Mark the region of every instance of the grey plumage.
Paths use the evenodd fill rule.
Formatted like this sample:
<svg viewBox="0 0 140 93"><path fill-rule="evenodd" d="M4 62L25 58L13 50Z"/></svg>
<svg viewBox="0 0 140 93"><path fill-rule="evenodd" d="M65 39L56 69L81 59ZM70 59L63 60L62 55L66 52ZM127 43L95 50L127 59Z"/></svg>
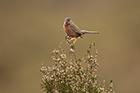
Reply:
<svg viewBox="0 0 140 93"><path fill-rule="evenodd" d="M82 35L85 34L99 34L99 32L97 31L93 31L81 30L78 26L73 23L75 22L71 22L70 29L71 27L71 30L77 33Z"/></svg>
<svg viewBox="0 0 140 93"><path fill-rule="evenodd" d="M82 36L80 35L87 34L99 34L99 32L97 31L92 31L82 30L76 25L74 23L71 19L70 17L66 17L63 25L64 29L64 30L67 34L69 37L77 37L75 38L80 37Z"/></svg>

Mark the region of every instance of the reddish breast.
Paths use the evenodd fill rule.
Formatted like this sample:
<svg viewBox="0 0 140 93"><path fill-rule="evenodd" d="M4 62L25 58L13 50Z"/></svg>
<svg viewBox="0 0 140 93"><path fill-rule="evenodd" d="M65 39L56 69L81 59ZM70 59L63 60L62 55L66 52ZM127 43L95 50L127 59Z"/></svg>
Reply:
<svg viewBox="0 0 140 93"><path fill-rule="evenodd" d="M68 36L73 37L78 37L79 35L71 30L70 25L68 25L64 24L63 27L64 31L66 32Z"/></svg>

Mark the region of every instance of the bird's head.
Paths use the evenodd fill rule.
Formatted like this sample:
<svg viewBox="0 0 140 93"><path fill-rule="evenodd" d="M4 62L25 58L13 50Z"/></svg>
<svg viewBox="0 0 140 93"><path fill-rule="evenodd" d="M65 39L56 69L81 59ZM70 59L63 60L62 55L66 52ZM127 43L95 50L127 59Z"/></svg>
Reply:
<svg viewBox="0 0 140 93"><path fill-rule="evenodd" d="M72 22L71 18L70 17L66 17L64 21L65 24L68 25Z"/></svg>

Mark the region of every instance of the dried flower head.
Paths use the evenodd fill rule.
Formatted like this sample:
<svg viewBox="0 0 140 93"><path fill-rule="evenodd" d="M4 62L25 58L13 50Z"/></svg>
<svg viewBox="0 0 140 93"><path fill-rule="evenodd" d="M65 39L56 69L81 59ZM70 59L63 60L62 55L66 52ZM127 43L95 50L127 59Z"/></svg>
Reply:
<svg viewBox="0 0 140 93"><path fill-rule="evenodd" d="M59 56L63 59L66 59L66 54L62 54Z"/></svg>

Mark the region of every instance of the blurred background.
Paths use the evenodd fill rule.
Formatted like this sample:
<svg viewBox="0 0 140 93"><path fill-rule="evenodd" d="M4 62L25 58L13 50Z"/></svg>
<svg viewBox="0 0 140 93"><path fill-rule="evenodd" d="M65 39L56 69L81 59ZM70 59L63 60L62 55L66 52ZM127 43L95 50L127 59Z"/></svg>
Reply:
<svg viewBox="0 0 140 93"><path fill-rule="evenodd" d="M84 36L84 39L79 39L76 44L77 52L79 55L79 57L82 57L86 51L85 49L87 48L90 42L96 42L96 46L99 52L98 61L100 65L99 77L107 81L114 80L116 93L140 93L140 0L0 0L0 93L41 93L40 88L40 74L39 70L42 63L49 65L49 58L50 54L53 49L58 48L59 43L63 41L65 34L62 27L63 23L65 17L70 16L77 25L81 28L89 30L97 30L102 34L98 35L88 35Z"/></svg>

